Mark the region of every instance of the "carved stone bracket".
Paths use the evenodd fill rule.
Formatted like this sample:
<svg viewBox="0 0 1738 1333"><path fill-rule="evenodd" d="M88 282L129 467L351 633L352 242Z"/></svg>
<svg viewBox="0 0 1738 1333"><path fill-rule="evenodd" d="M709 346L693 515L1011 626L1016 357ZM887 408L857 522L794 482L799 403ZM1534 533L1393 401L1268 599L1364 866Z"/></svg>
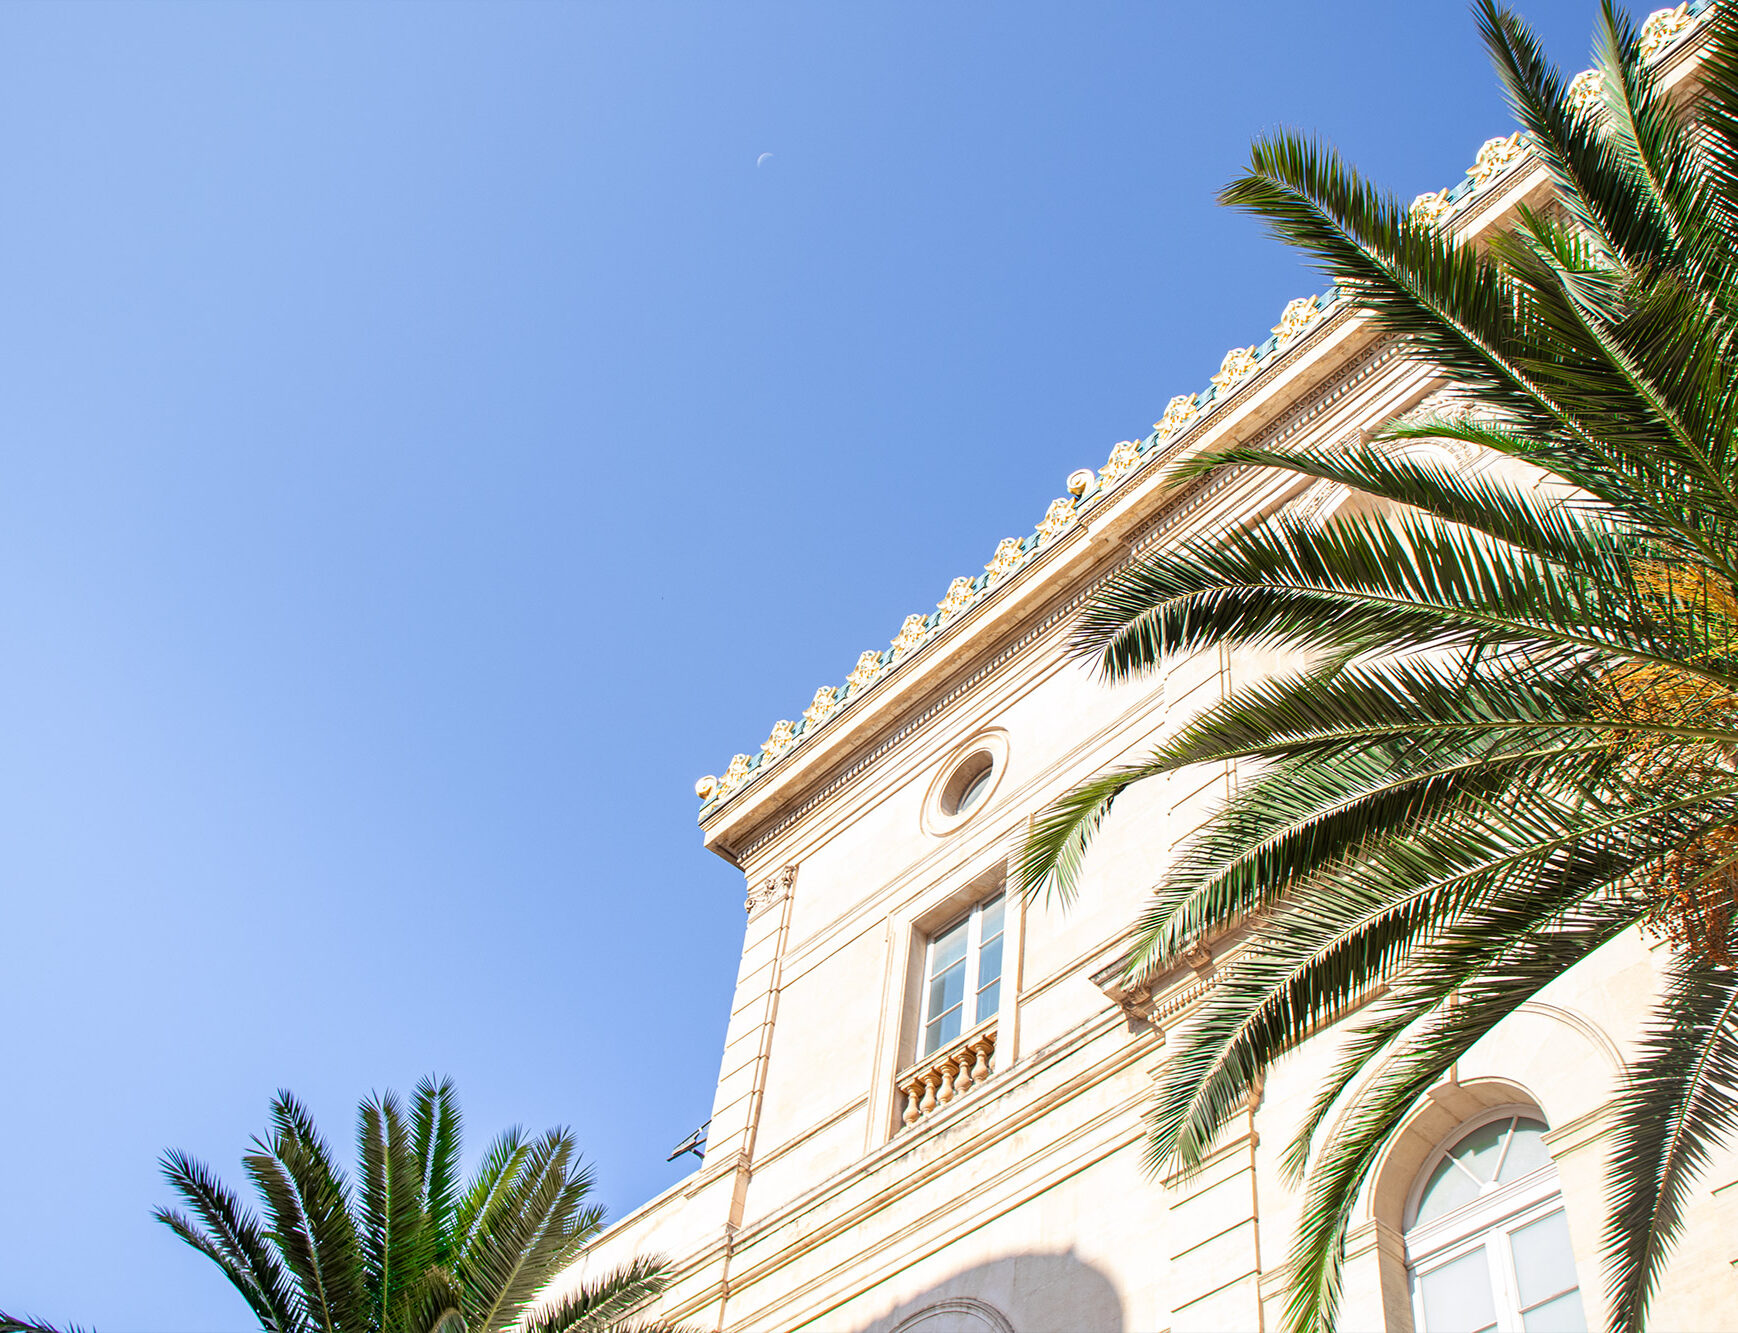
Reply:
<svg viewBox="0 0 1738 1333"><path fill-rule="evenodd" d="M798 868L795 863L786 866L750 890L745 901L745 909L751 919L766 907L787 897L794 889Z"/></svg>
<svg viewBox="0 0 1738 1333"><path fill-rule="evenodd" d="M1198 973L1203 975L1212 970L1214 961L1211 949L1199 939L1188 941L1181 952L1182 960Z"/></svg>
<svg viewBox="0 0 1738 1333"><path fill-rule="evenodd" d="M1093 974L1091 980L1123 1013L1132 1029L1151 1022L1155 1005L1154 989L1150 982L1130 982L1125 975L1127 959L1123 958Z"/></svg>

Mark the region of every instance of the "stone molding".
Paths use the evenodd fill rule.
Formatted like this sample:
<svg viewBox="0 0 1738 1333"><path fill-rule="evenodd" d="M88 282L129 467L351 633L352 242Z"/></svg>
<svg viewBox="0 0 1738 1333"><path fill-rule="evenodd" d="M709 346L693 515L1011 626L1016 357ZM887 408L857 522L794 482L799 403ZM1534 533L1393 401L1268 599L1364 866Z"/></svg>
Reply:
<svg viewBox="0 0 1738 1333"><path fill-rule="evenodd" d="M981 1321L986 1333L1016 1333L1011 1322L994 1307L972 1298L954 1298L940 1301L924 1307L899 1323L890 1333L921 1333L923 1323L938 1315L965 1315Z"/></svg>
<svg viewBox="0 0 1738 1333"><path fill-rule="evenodd" d="M750 890L745 901L745 909L751 920L767 907L788 897L794 890L798 869L797 863L785 866Z"/></svg>

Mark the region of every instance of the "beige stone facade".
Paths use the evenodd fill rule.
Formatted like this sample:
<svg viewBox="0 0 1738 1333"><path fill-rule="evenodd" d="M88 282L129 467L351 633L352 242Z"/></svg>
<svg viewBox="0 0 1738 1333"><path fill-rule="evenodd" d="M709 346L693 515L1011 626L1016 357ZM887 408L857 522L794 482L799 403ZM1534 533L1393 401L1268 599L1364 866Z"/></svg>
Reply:
<svg viewBox="0 0 1738 1333"><path fill-rule="evenodd" d="M1171 541L1290 507L1325 516L1349 497L1284 476L1245 472L1178 486L1163 463L1229 441L1338 441L1441 399L1448 387L1429 367L1408 360L1343 302L1289 306L1272 343L1229 353L1211 393L1174 401L1149 441L1127 443L1048 512L1035 541L1002 543L984 580L957 579L934 617L912 616L887 654L866 653L845 688L820 690L799 728L782 722L760 757L702 782L704 843L745 872L747 928L704 1161L692 1176L618 1222L591 1249L588 1266L661 1251L677 1272L659 1313L709 1331L953 1332L1277 1329L1298 1192L1277 1162L1336 1046L1331 1029L1282 1062L1202 1171L1182 1180L1154 1179L1143 1166L1143 1112L1173 1029L1214 980L1230 940L1208 945L1149 990L1126 994L1115 981L1131 924L1171 854L1238 780L1225 767L1143 784L1122 800L1092 854L1082 899L1071 911L1006 902L998 1003L934 1053L920 1058L926 939L996 893L1031 817L1081 779L1141 755L1198 708L1277 665L1255 656L1206 651L1145 680L1109 688L1066 652L1070 621L1083 596L1114 567ZM1526 1006L1425 1100L1390 1150L1351 1234L1343 1327L1411 1331L1419 1311L1407 1231L1423 1179L1466 1128L1517 1114L1542 1122L1556 1177L1537 1176L1538 1208L1565 1213L1588 1327L1602 1318L1597 1253L1611 1099L1653 988L1662 944L1640 936L1620 940ZM1726 1157L1695 1187L1683 1241L1654 1312L1658 1329L1738 1329L1738 1164ZM1514 140L1495 140L1458 197L1424 196L1429 212L1473 239L1545 192L1545 175ZM991 774L967 810L950 813L949 784L965 760L988 754ZM1693 41L1662 56L1688 67ZM1447 453L1467 469L1486 460Z"/></svg>

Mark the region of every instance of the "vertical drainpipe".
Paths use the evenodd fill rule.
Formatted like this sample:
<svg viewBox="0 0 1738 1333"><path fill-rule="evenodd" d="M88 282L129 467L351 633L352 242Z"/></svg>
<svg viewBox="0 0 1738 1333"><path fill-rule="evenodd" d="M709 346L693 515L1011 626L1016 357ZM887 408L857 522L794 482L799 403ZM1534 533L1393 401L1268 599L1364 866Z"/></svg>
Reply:
<svg viewBox="0 0 1738 1333"><path fill-rule="evenodd" d="M787 865L750 895L750 904L778 899L779 917L768 984L767 1002L756 1052L745 1133L735 1170L728 1216L725 1226L725 1253L721 1272L716 1331L722 1333L727 1329L727 1312L731 1291L731 1272L735 1238L743 1221L765 1089L771 1044L778 1010L782 981L782 966L789 935L798 865Z"/></svg>

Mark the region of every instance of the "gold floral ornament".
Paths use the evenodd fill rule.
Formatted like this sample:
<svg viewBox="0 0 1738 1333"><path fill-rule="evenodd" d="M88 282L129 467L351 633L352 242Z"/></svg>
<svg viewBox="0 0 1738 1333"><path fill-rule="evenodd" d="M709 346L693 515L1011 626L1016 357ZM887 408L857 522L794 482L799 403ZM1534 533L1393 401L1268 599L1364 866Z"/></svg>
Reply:
<svg viewBox="0 0 1738 1333"><path fill-rule="evenodd" d="M832 686L824 686L817 690L810 704L804 711L803 716L809 728L814 728L827 718L838 707L838 689Z"/></svg>
<svg viewBox="0 0 1738 1333"><path fill-rule="evenodd" d="M793 732L794 724L789 720L779 720L774 726L767 740L760 748L764 763L769 763L779 758L795 746L796 742Z"/></svg>
<svg viewBox="0 0 1738 1333"><path fill-rule="evenodd" d="M1589 69L1581 72L1572 79L1566 90L1566 99L1571 109L1577 112L1584 112L1598 105L1603 98L1603 77L1598 69Z"/></svg>
<svg viewBox="0 0 1738 1333"><path fill-rule="evenodd" d="M1077 498L1084 497L1093 487L1097 476L1091 468L1080 468L1070 473L1066 481L1066 488L1069 494Z"/></svg>
<svg viewBox="0 0 1738 1333"><path fill-rule="evenodd" d="M1303 333L1317 322L1322 316L1314 297L1300 297L1289 302L1282 313L1279 323L1274 326L1272 331L1282 343Z"/></svg>
<svg viewBox="0 0 1738 1333"><path fill-rule="evenodd" d="M1060 535L1078 521L1072 497L1064 498L1059 497L1051 503L1036 529L1041 541L1049 540Z"/></svg>
<svg viewBox="0 0 1738 1333"><path fill-rule="evenodd" d="M1409 208L1409 215L1414 220L1428 225L1437 223L1453 208L1448 196L1449 191L1445 188L1436 191L1423 193L1415 197Z"/></svg>
<svg viewBox="0 0 1738 1333"><path fill-rule="evenodd" d="M1660 9L1651 13L1641 29L1639 40L1639 53L1643 59L1649 59L1674 41L1677 36L1692 25L1687 0L1673 8Z"/></svg>
<svg viewBox="0 0 1738 1333"><path fill-rule="evenodd" d="M1025 557L1021 539L1010 537L1002 540L998 545L992 559L985 567L990 581L994 582L1016 569L1023 561Z"/></svg>
<svg viewBox="0 0 1738 1333"><path fill-rule="evenodd" d="M952 581L943 599L936 605L941 618L945 620L961 611L974 600L974 579L968 576L960 576Z"/></svg>
<svg viewBox="0 0 1738 1333"><path fill-rule="evenodd" d="M702 802L709 800L718 789L720 780L714 775L704 775L695 782L695 794Z"/></svg>
<svg viewBox="0 0 1738 1333"><path fill-rule="evenodd" d="M1486 141L1479 151L1469 172L1476 185L1481 187L1505 172L1522 158L1525 151L1520 130L1505 137L1496 137Z"/></svg>
<svg viewBox="0 0 1738 1333"><path fill-rule="evenodd" d="M905 618L900 631L891 642L892 653L896 657L909 652L925 639L927 616L915 613Z"/></svg>
<svg viewBox="0 0 1738 1333"><path fill-rule="evenodd" d="M1154 429L1161 438L1166 437L1180 429L1196 416L1199 410L1195 403L1193 395L1180 395L1172 397L1159 421L1154 423Z"/></svg>
<svg viewBox="0 0 1738 1333"><path fill-rule="evenodd" d="M1232 349L1225 354L1219 372L1212 377L1211 382L1219 396L1227 394L1235 385L1254 371L1258 363L1253 346Z"/></svg>
<svg viewBox="0 0 1738 1333"><path fill-rule="evenodd" d="M717 792L722 795L732 790L745 780L751 760L749 755L739 753L733 757L719 781Z"/></svg>
<svg viewBox="0 0 1738 1333"><path fill-rule="evenodd" d="M1104 466L1099 470L1098 479L1101 487L1107 488L1113 485L1129 472L1133 470L1139 461L1139 443L1131 440L1120 442L1114 446Z"/></svg>
<svg viewBox="0 0 1738 1333"><path fill-rule="evenodd" d="M880 673L882 666L880 653L874 650L868 650L861 654L855 666L845 682L847 691L864 688L871 683Z"/></svg>

